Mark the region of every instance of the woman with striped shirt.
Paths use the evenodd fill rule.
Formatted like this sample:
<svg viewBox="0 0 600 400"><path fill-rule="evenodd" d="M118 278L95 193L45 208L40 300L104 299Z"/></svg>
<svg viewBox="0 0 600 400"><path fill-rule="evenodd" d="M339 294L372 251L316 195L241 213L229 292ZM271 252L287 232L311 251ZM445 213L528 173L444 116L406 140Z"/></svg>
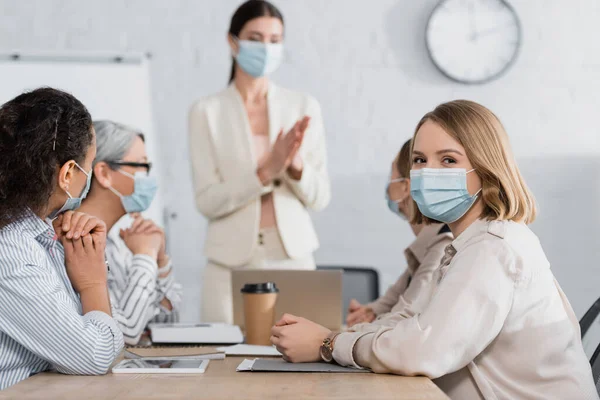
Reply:
<svg viewBox="0 0 600 400"><path fill-rule="evenodd" d="M95 156L95 135L90 114L81 102L69 94L50 88L44 88L20 95L0 107L0 391L34 374L53 368L64 374L96 375L105 373L123 348L123 337L111 314L111 308L107 288L107 270L104 257L106 238L106 225L99 219L80 213L74 213L89 188L93 160ZM54 230L49 220L54 219Z"/></svg>
<svg viewBox="0 0 600 400"><path fill-rule="evenodd" d="M106 256L110 266L108 282L112 303L116 310L115 319L123 332L125 343L129 345L138 344L149 322L175 322L178 318L181 287L174 279L170 260L166 253L164 232L150 220L145 220L137 215L130 228L123 230L111 229L125 214L136 214L145 210L150 206L157 188L155 178L149 174L151 165L148 161L143 135L139 132L117 123L106 121L95 121L94 126L97 137L97 153L93 166L94 175L89 196L84 200L81 210L102 219L110 232L107 239Z"/></svg>

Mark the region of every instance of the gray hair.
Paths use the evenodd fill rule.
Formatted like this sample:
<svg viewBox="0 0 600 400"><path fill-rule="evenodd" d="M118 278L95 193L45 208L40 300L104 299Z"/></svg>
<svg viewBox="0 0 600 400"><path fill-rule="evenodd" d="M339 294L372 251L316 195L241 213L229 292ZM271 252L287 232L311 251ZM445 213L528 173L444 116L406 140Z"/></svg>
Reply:
<svg viewBox="0 0 600 400"><path fill-rule="evenodd" d="M97 150L96 157L93 163L94 167L98 162L105 161L117 161L122 160L131 147L136 137L140 137L144 141L144 135L139 131L121 124L105 120L93 121L94 129L96 133L96 144Z"/></svg>

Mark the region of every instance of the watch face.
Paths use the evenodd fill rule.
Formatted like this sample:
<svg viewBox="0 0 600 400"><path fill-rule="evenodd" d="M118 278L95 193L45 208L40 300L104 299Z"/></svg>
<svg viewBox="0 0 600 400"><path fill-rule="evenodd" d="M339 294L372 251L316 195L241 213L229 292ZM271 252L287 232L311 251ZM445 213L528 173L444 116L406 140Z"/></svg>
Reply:
<svg viewBox="0 0 600 400"><path fill-rule="evenodd" d="M327 362L331 362L333 358L331 348L329 345L325 345L325 344L321 346L320 353L322 359Z"/></svg>

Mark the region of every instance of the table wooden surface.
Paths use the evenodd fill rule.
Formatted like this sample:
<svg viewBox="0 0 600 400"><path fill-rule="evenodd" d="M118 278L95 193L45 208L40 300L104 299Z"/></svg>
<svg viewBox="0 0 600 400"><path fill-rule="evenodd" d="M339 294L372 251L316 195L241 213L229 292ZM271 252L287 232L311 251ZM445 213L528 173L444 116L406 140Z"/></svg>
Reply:
<svg viewBox="0 0 600 400"><path fill-rule="evenodd" d="M0 400L55 399L67 400L150 399L154 400L173 399L187 400L192 399L254 399L258 400L273 399L348 399L440 400L448 398L432 381L424 377L405 377L367 373L277 373L235 372L236 368L245 357L228 357L224 360L211 360L207 370L204 374L193 375L109 374L105 376L68 376L50 372L36 375L18 384L0 392Z"/></svg>

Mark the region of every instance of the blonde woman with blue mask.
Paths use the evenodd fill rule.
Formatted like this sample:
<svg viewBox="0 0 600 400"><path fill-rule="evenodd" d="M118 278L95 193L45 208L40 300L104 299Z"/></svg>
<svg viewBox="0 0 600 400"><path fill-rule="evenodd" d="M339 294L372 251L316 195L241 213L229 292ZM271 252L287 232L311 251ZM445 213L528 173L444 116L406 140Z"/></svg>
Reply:
<svg viewBox="0 0 600 400"><path fill-rule="evenodd" d="M149 208L157 191L157 181L151 170L152 165L147 155L144 136L141 132L121 124L110 121L94 121L97 138L97 153L93 165L93 178L90 192L80 209L103 220L109 231L106 247L106 256L110 269L108 276L108 286L114 311L114 317L123 333L125 343L129 345L139 344L149 322L177 322L181 297L181 285L176 282L171 261L166 251L166 241L164 231L151 220L144 219L139 214ZM112 227L128 214L134 216L133 223L128 228L119 230Z"/></svg>
<svg viewBox="0 0 600 400"><path fill-rule="evenodd" d="M350 302L346 324L350 327L360 323L369 323L378 318L377 324L393 323L397 318L404 318L412 316L420 312L427 303L432 284L432 275L438 267L443 256L445 248L452 242L452 235L447 225L435 223L430 225L420 224L409 224L416 238L404 251L407 267L395 283L389 287L385 294L370 304L362 305L355 300ZM392 164L390 176L385 188L385 200L390 211L401 219L408 222L412 200L410 196L410 170L412 165L411 154L411 139L403 145ZM358 325L354 329L361 329Z"/></svg>
<svg viewBox="0 0 600 400"><path fill-rule="evenodd" d="M377 373L391 373L401 375L423 375L431 378L451 399L598 399L589 363L582 347L578 320L552 272L539 240L527 225L536 218L535 201L520 173L513 156L506 132L497 117L488 109L474 102L461 100L442 104L422 118L417 126L412 149L411 193L416 205L410 222L428 224L434 221L447 222L455 238L448 248L434 277L435 287L430 301L420 314L398 321L394 326L379 326L374 324L357 332L334 333L305 319L286 314L273 329L272 341L288 360L295 362L324 360L358 368L367 368Z"/></svg>
<svg viewBox="0 0 600 400"><path fill-rule="evenodd" d="M308 211L319 211L326 207L330 199L330 184L327 172L323 122L319 103L311 96L275 85L269 77L280 65L283 59L284 26L282 13L268 1L252 0L242 4L234 13L227 38L232 56L232 67L229 86L220 93L203 98L192 106L189 116L190 147L196 206L201 214L209 221L204 249L208 261L203 271L202 320L209 322L233 322L231 274L232 269L315 269L313 253L320 245Z"/></svg>

